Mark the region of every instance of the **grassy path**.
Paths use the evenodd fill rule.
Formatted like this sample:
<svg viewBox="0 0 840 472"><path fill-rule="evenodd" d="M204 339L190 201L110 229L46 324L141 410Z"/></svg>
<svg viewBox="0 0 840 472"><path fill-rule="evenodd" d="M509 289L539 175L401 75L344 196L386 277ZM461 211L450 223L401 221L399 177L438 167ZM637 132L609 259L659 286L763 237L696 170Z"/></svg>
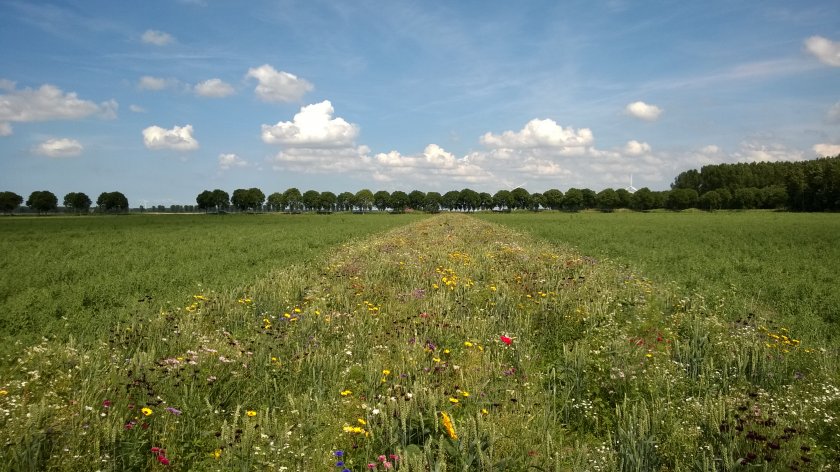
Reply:
<svg viewBox="0 0 840 472"><path fill-rule="evenodd" d="M736 470L747 464L815 470L840 459L839 395L836 358L796 339L796 333L752 319L728 324L726 300L682 299L642 277L467 215L441 215L338 249L317 262L283 268L242 289L225 293L197 293L178 308L120 325L94 350L46 342L23 351L14 369L0 373L0 441L4 441L3 463L16 470L388 470Z"/></svg>

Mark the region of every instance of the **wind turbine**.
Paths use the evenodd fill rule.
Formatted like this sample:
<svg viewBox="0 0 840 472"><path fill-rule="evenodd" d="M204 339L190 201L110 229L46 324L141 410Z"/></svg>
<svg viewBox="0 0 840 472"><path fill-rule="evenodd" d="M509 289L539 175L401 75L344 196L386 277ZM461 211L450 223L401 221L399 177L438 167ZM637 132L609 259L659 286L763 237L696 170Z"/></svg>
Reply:
<svg viewBox="0 0 840 472"><path fill-rule="evenodd" d="M624 189L631 193L631 194L636 192L637 190L633 185L633 177L631 172L630 177L630 185Z"/></svg>

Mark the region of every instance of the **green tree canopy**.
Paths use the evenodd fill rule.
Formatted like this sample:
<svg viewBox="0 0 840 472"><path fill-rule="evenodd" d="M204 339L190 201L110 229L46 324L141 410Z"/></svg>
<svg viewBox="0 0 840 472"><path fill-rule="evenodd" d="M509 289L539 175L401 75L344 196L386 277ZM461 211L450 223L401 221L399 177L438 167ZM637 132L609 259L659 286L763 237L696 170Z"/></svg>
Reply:
<svg viewBox="0 0 840 472"><path fill-rule="evenodd" d="M618 193L614 189L608 188L596 194L595 201L596 207L603 211L611 211L620 206L620 199Z"/></svg>
<svg viewBox="0 0 840 472"><path fill-rule="evenodd" d="M357 192L354 196L353 204L357 207L362 211L370 211L372 208L374 200L374 196L372 191L368 189L362 189Z"/></svg>
<svg viewBox="0 0 840 472"><path fill-rule="evenodd" d="M127 212L129 208L128 199L120 192L115 191L113 192L102 192L97 199L97 204L100 208L101 211L108 212Z"/></svg>
<svg viewBox="0 0 840 472"><path fill-rule="evenodd" d="M84 193L80 192L70 192L64 196L63 203L65 207L72 209L78 213L87 213L92 203L91 199Z"/></svg>
<svg viewBox="0 0 840 472"><path fill-rule="evenodd" d="M420 210L424 208L426 204L426 193L418 190L413 190L408 194L409 202L409 207L414 210Z"/></svg>
<svg viewBox="0 0 840 472"><path fill-rule="evenodd" d="M379 211L383 211L387 209L390 205L390 201L391 195L388 191L380 190L373 194L373 203Z"/></svg>
<svg viewBox="0 0 840 472"><path fill-rule="evenodd" d="M4 213L11 213L19 206L24 202L22 196L10 191L4 191L0 193L0 211Z"/></svg>
<svg viewBox="0 0 840 472"><path fill-rule="evenodd" d="M301 200L307 211L311 211L315 210L319 207L320 199L320 192L313 190L309 190L304 192L301 198Z"/></svg>
<svg viewBox="0 0 840 472"><path fill-rule="evenodd" d="M41 191L33 191L30 195L26 202L26 206L36 210L39 213L43 213L57 209L57 197L51 192L44 190Z"/></svg>
<svg viewBox="0 0 840 472"><path fill-rule="evenodd" d="M543 193L543 198L545 206L553 210L559 210L562 206L563 194L560 190L556 189L550 189Z"/></svg>

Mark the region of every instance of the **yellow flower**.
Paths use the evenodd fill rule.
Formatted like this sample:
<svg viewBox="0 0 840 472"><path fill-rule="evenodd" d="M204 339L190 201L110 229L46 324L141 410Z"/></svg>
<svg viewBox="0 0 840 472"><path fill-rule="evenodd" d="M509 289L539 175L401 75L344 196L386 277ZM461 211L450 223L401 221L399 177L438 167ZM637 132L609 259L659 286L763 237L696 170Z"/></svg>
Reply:
<svg viewBox="0 0 840 472"><path fill-rule="evenodd" d="M453 423L451 419L447 413L441 412L442 419L442 423L447 433L451 439L456 440L458 439Z"/></svg>
<svg viewBox="0 0 840 472"><path fill-rule="evenodd" d="M652 353L648 353L644 356L648 358L652 358L653 356L653 354Z"/></svg>
<svg viewBox="0 0 840 472"><path fill-rule="evenodd" d="M0 390L0 396L3 396L8 395L9 392L8 391L4 389L5 390Z"/></svg>
<svg viewBox="0 0 840 472"><path fill-rule="evenodd" d="M141 410L141 412L144 416L148 416L152 415L153 411L149 408L147 407L143 407Z"/></svg>
<svg viewBox="0 0 840 472"><path fill-rule="evenodd" d="M386 376L390 374L391 373L390 370L386 369L382 371L382 374Z"/></svg>
<svg viewBox="0 0 840 472"><path fill-rule="evenodd" d="M486 408L482 408L481 411L482 414L485 415L489 414L488 410Z"/></svg>
<svg viewBox="0 0 840 472"><path fill-rule="evenodd" d="M246 414L249 417L253 417L257 415L257 412L253 410L248 410L247 409Z"/></svg>
<svg viewBox="0 0 840 472"><path fill-rule="evenodd" d="M449 401L450 403L457 404L459 403L459 400L457 398L451 397L450 396Z"/></svg>
<svg viewBox="0 0 840 472"><path fill-rule="evenodd" d="M351 390L347 389L345 390L340 392L340 395L343 396L347 396L352 395L353 392Z"/></svg>
<svg viewBox="0 0 840 472"><path fill-rule="evenodd" d="M365 420L361 418L359 418L358 417L357 422L362 425L366 425L367 424Z"/></svg>
<svg viewBox="0 0 840 472"><path fill-rule="evenodd" d="M209 454L215 459L218 460L220 457L222 453L222 450L217 448L216 450Z"/></svg>
<svg viewBox="0 0 840 472"><path fill-rule="evenodd" d="M464 346L468 347L468 348L473 346L473 343L468 341L465 341L464 344Z"/></svg>
<svg viewBox="0 0 840 472"><path fill-rule="evenodd" d="M466 391L461 391L461 395L464 397L468 397L471 395Z"/></svg>

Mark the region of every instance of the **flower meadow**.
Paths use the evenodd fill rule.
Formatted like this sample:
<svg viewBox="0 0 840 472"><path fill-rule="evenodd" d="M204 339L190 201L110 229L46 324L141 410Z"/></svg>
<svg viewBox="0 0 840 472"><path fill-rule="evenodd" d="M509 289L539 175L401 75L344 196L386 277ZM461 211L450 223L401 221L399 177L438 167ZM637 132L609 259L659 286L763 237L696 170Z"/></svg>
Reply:
<svg viewBox="0 0 840 472"><path fill-rule="evenodd" d="M811 344L789 328L738 310L724 298L682 295L607 260L597 260L465 215L445 214L341 246L308 263L279 267L245 288L185 294L179 306L139 313L134 320L115 323L106 337L93 343L42 341L5 358L0 373L0 438L4 445L0 467L10 470L139 470L434 471L840 470L840 378L836 352Z"/></svg>

